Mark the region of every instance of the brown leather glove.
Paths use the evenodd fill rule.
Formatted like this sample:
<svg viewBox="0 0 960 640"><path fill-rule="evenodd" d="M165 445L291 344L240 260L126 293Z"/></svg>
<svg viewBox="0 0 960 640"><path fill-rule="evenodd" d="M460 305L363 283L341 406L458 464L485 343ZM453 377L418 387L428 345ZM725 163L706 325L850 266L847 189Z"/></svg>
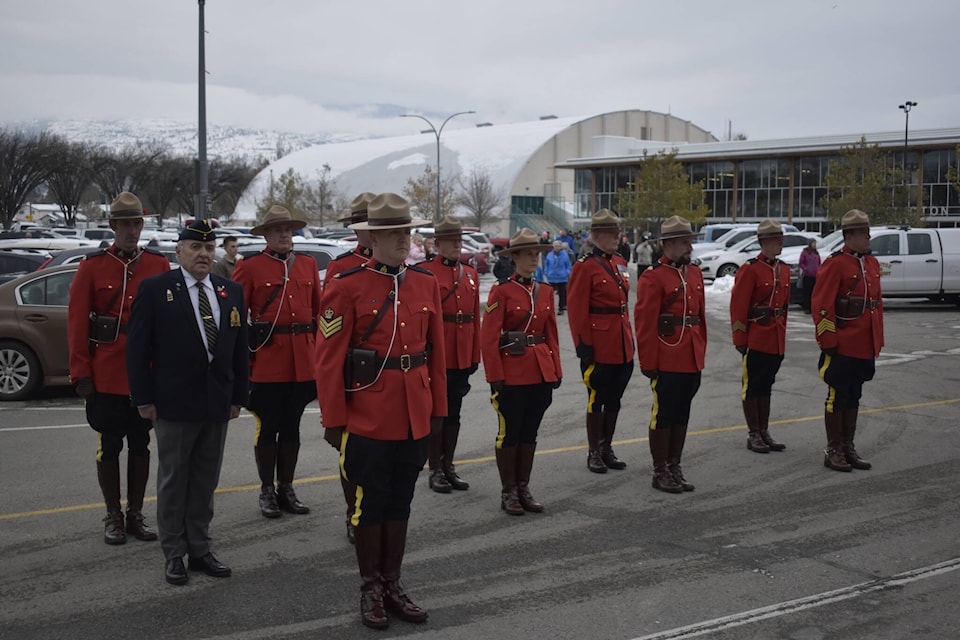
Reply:
<svg viewBox="0 0 960 640"><path fill-rule="evenodd" d="M735 345L735 349L742 355L746 355L748 349L747 345Z"/></svg>
<svg viewBox="0 0 960 640"><path fill-rule="evenodd" d="M341 426L337 427L333 427L325 428L324 433L324 440L330 444L335 449L339 451L340 450L343 434L346 428L345 426Z"/></svg>
<svg viewBox="0 0 960 640"><path fill-rule="evenodd" d="M562 382L562 378L558 378L555 382L552 383L552 387L553 389L557 389L561 386Z"/></svg>
<svg viewBox="0 0 960 640"><path fill-rule="evenodd" d="M641 374L649 379L653 380L659 376L659 370L650 370L641 368Z"/></svg>
<svg viewBox="0 0 960 640"><path fill-rule="evenodd" d="M76 384L76 392L78 396L85 400L89 398L95 391L95 389L92 378L80 378Z"/></svg>
<svg viewBox="0 0 960 640"><path fill-rule="evenodd" d="M489 383L490 385L491 393L499 393L503 387L504 381L501 380L497 381L493 381Z"/></svg>

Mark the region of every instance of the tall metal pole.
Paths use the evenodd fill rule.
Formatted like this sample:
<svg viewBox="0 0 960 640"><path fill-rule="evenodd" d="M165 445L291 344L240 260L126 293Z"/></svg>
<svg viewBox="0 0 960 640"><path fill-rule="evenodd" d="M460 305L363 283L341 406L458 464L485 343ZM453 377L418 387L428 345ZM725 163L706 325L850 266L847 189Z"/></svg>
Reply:
<svg viewBox="0 0 960 640"><path fill-rule="evenodd" d="M907 101L903 104L899 105L899 108L905 112L905 124L904 147L904 155L903 166L905 172L906 170L906 161L908 150L908 148L909 115L911 108L917 106L917 103L913 101Z"/></svg>
<svg viewBox="0 0 960 640"><path fill-rule="evenodd" d="M436 140L436 209L434 217L434 221L439 221L441 217L441 187L440 164L440 140L443 129L448 122L456 116L475 113L475 111L470 110L455 113L447 117L438 129L431 121L422 115L414 114L404 114L399 117L411 117L418 118L426 122L435 136Z"/></svg>
<svg viewBox="0 0 960 640"><path fill-rule="evenodd" d="M197 185L198 189L195 205L195 218L206 220L208 216L207 208L208 192L208 177L206 119L205 62L205 34L204 11L205 0L198 0L199 10L199 56L198 73L199 105Z"/></svg>

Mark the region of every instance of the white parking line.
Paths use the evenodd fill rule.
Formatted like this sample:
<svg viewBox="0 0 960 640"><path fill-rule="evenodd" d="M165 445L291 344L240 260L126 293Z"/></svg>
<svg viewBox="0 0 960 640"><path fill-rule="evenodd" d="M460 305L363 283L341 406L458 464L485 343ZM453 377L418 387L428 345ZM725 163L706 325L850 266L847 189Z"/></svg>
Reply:
<svg viewBox="0 0 960 640"><path fill-rule="evenodd" d="M960 558L955 558L950 560L905 572L893 576L776 604L670 630L636 638L633 640L678 640L695 637L764 620L782 616L804 610L858 597L870 593L900 586L960 569Z"/></svg>

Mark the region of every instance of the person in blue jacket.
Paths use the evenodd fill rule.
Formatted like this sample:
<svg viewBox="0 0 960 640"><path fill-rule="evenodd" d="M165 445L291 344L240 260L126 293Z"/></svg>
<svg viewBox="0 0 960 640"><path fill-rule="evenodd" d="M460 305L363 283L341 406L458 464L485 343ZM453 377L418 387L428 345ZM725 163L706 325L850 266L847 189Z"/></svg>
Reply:
<svg viewBox="0 0 960 640"><path fill-rule="evenodd" d="M547 280L558 294L559 300L556 308L558 315L562 315L566 309L567 303L567 284L572 266L568 252L563 248L563 242L558 240L553 243L553 250L545 255L544 262L544 274Z"/></svg>

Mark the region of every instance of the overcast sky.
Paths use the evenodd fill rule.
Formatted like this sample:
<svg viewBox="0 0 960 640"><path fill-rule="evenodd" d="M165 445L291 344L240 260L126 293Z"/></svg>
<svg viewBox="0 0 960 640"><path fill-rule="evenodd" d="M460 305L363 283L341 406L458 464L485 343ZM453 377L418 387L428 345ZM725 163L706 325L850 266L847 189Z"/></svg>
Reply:
<svg viewBox="0 0 960 640"><path fill-rule="evenodd" d="M910 115L910 129L960 127L960 73L956 66L960 3L955 0L712 0L508 0L460 1L206 0L207 121L285 131L356 133L370 135L415 133L422 127L414 120L358 114L357 106L385 104L439 116L472 108L478 114L458 118L449 126L530 121L542 115L587 116L627 108L673 113L723 138L728 125L754 139L903 130L904 116L897 106L907 100L919 102ZM191 0L0 0L0 124L29 119L72 118L90 119L157 118L197 121L198 2Z"/></svg>

